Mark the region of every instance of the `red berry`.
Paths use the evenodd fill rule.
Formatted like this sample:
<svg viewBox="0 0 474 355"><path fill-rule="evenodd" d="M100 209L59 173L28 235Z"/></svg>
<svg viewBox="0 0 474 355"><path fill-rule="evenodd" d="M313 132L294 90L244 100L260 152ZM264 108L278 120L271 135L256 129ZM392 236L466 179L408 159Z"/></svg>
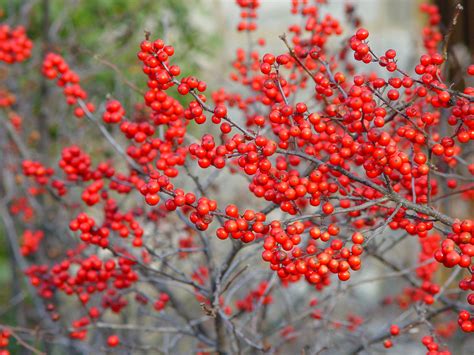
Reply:
<svg viewBox="0 0 474 355"><path fill-rule="evenodd" d="M109 347L115 347L119 345L120 344L120 340L118 336L116 335L110 335L107 340L107 343Z"/></svg>

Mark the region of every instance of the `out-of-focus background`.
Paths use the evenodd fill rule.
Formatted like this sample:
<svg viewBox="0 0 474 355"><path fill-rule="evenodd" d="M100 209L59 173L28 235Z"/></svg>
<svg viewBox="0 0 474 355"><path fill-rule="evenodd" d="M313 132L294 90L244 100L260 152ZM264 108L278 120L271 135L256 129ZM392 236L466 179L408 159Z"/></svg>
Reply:
<svg viewBox="0 0 474 355"><path fill-rule="evenodd" d="M145 32L150 32L153 38L161 37L174 46L176 54L172 59L182 67L184 76L192 74L207 82L210 89L233 85L227 77L237 48L246 46L248 39L245 34L236 32L239 10L234 0L2 0L0 4L0 22L6 21L13 26L21 24L27 28L29 36L36 42L35 53L40 54L53 50L62 53L80 75L84 86L92 96L104 101L106 94L111 93L127 106L139 100L139 95L130 86L144 87L145 81L136 54ZM344 6L348 3L353 3L364 27L376 35L370 37L371 44L377 53L390 48L397 49L400 67L413 68L421 47L420 34L425 18L418 10L421 0L332 0L323 10L341 19L344 26ZM30 88L30 106L22 113L23 117L37 116L42 119L35 123L41 137L59 141L69 135L61 133L71 130L75 123L69 124L66 117L57 113L58 105L47 106L47 102L56 99L47 86L35 86L42 82L37 73L20 80L19 85ZM261 37L266 39L265 51L276 53L285 53L285 47L279 37L293 21L290 11L291 4L290 0L262 0L258 13L258 30L252 35L251 42ZM464 5L464 10L452 38L453 51L458 52L461 59L472 58L474 35L474 0L458 1ZM11 275L6 245L0 245L0 285L9 285ZM367 297L367 307L371 308L369 293L383 295L391 282L386 282L361 288L358 297ZM436 0L441 10L444 25L449 26L456 0ZM223 191L227 191L222 201L235 201L239 199L239 190L232 188L232 179L222 179ZM413 258L417 250L410 249L410 240L399 245L398 251L400 260ZM10 296L9 287L0 287L0 318L14 318L13 314L2 310L1 306ZM377 276L380 272L375 265L368 265L365 269L364 277ZM30 65L32 71L39 72L41 54ZM455 215L468 218L472 206ZM420 350L419 346L407 350L411 355ZM352 34L348 31L338 40L345 39ZM43 148L40 140L35 143L39 151ZM339 47L340 43L333 41L330 46ZM16 76L22 79L20 67ZM37 139L33 134L30 138L34 143ZM87 134L87 130L82 130L80 134ZM0 244L6 239L0 236ZM468 63L460 63L465 68Z"/></svg>

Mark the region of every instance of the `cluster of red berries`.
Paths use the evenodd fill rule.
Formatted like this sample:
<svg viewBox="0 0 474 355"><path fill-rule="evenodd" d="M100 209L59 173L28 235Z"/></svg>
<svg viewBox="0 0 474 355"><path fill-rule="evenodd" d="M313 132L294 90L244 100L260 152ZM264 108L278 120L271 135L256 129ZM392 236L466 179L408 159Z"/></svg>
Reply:
<svg viewBox="0 0 474 355"><path fill-rule="evenodd" d="M363 252L362 244L365 240L361 233L357 232L353 234L352 239L353 244L350 250L341 239L336 238L340 230L336 225L330 224L324 233L317 227L312 227L309 231L310 239L304 249L299 246L302 241L301 235L305 232L305 225L300 222L293 223L284 228L279 221L272 221L269 234L264 241L264 251L262 255L263 259L271 264L271 268L276 271L282 280L295 281L299 280L302 276L310 283L321 289L330 283L329 274L337 274L340 281L347 281L350 277L350 270L359 270L361 266L360 256ZM316 244L319 240L323 242L330 242L328 247L322 249Z"/></svg>
<svg viewBox="0 0 474 355"><path fill-rule="evenodd" d="M236 55L235 59L232 63L232 67L237 71L232 71L229 76L232 81L245 83L247 85L256 82L259 87L260 80L257 78L249 78L248 75L250 75L252 70L260 67L259 57L258 52L254 51L249 54L242 48L238 48L236 51ZM240 103L243 104L242 107L245 107L245 102L247 99L236 93L240 99ZM226 96L231 94L221 88L219 96ZM221 102L224 100L217 100L216 103L219 101ZM253 97L252 100L256 100Z"/></svg>
<svg viewBox="0 0 474 355"><path fill-rule="evenodd" d="M433 55L429 55L425 54L421 56L419 60L420 64L415 67L416 74L421 75L421 80L426 84L430 84L439 85L440 83L438 79L437 79L441 73L440 66L444 63L444 59L442 55L438 53L434 53ZM441 101L449 102L450 95L445 97L440 97ZM443 91L443 95L450 94L444 91Z"/></svg>
<svg viewBox="0 0 474 355"><path fill-rule="evenodd" d="M380 66L386 68L387 71L392 72L396 71L398 69L396 59L397 54L395 50L391 49L387 50L384 55L379 58L375 56L368 44L367 40L369 36L369 32L365 28L361 28L357 30L355 35L351 37L350 42L349 40L350 47L354 52L354 59L361 61L367 64L377 60Z"/></svg>
<svg viewBox="0 0 474 355"><path fill-rule="evenodd" d="M196 90L200 92L204 92L207 88L207 84L203 81L198 80L197 78L193 76L188 76L190 77L186 77L182 78L180 84L179 84L177 89L178 93L182 95L186 95L192 90ZM195 109L195 113L193 110L189 110L193 116L200 116L198 109ZM170 70L171 72L172 68L171 66Z"/></svg>
<svg viewBox="0 0 474 355"><path fill-rule="evenodd" d="M188 107L185 109L184 113L185 117L189 120L194 120L197 124L201 124L205 123L207 118L204 112L204 110L200 103L196 100L197 101L192 101L190 102ZM201 94L197 95L201 101L205 102L206 100L205 96ZM184 93L184 90L179 93ZM229 133L227 132L222 132L225 133Z"/></svg>
<svg viewBox="0 0 474 355"><path fill-rule="evenodd" d="M235 301L236 308L240 311L247 312L252 312L257 305L267 305L272 304L273 300L272 296L268 294L269 292L269 285L267 281L263 281L259 283L257 288L250 291L247 296L241 299Z"/></svg>
<svg viewBox="0 0 474 355"><path fill-rule="evenodd" d="M474 236L474 222L471 220L464 220L457 223L453 224L452 229L453 233L447 236L449 239L444 240L440 249L435 252L434 256L437 261L448 267L458 266L472 270L472 259L474 256L473 240ZM462 330L466 332L474 332L474 314L472 312L465 310L458 313L458 322ZM463 291L468 291L467 300L468 304L474 305L474 276L472 274L459 282L459 288Z"/></svg>
<svg viewBox="0 0 474 355"><path fill-rule="evenodd" d="M70 338L73 339L80 340L84 340L87 336L88 332L86 328L86 327L90 325L91 321L88 317L83 317L81 318L73 321L72 324L72 329L69 334Z"/></svg>
<svg viewBox="0 0 474 355"><path fill-rule="evenodd" d="M82 118L86 113L81 105L80 106L79 100L83 101L87 100L87 94L84 89L80 85L80 79L77 73L70 69L64 58L57 54L53 53L48 53L44 59L42 66L42 72L45 77L50 80L57 80L56 84L63 89L63 93L66 98L67 104L74 106L74 115L78 118ZM84 104L86 109L91 113L95 111L95 106L90 102L85 102Z"/></svg>
<svg viewBox="0 0 474 355"><path fill-rule="evenodd" d="M307 41L309 45L318 51L324 48L329 38L334 35L339 36L343 33L343 27L339 20L329 13L322 14L318 6L305 0L299 1L292 1L292 7L291 12L302 16L304 20L302 26L296 23L289 26L288 30L292 33L294 33L294 42L297 44L295 50L299 55L309 53L306 51L301 52L298 47L298 44ZM305 33L308 37L304 37Z"/></svg>
<svg viewBox="0 0 474 355"><path fill-rule="evenodd" d="M109 240L110 232L113 231L117 233L121 238L127 238L131 235L133 235L133 246L138 247L142 246L142 242L143 230L139 224L131 213L122 214L117 211L117 203L112 199L107 200L104 208L105 218L101 226L96 226L95 220L85 213L80 213L77 217L70 222L69 227L72 231L80 231L80 238L83 242L98 245L104 248L109 247Z"/></svg>
<svg viewBox="0 0 474 355"><path fill-rule="evenodd" d="M189 220L195 225L198 230L203 231L207 230L209 226L213 220L213 214L217 209L217 201L209 199L205 197L202 197L197 200L195 211L191 212L189 216ZM170 207L167 203L167 208L175 208L175 206L179 206L176 202L176 200L179 195L178 195L172 200L167 200L172 202ZM180 193L181 197L180 200L185 199L186 201L186 195Z"/></svg>
<svg viewBox="0 0 474 355"><path fill-rule="evenodd" d="M11 336L11 332L9 329L5 328L1 328L0 331L0 355L10 355L10 351L7 348L9 344L9 340Z"/></svg>
<svg viewBox="0 0 474 355"><path fill-rule="evenodd" d="M45 185L49 182L49 178L53 175L54 171L52 168L48 168L42 165L40 162L28 160L24 160L22 163L23 172L24 176L33 177L37 183L41 185Z"/></svg>
<svg viewBox="0 0 474 355"><path fill-rule="evenodd" d="M37 251L40 246L40 244L44 237L44 232L40 230L25 230L21 237L21 241L20 250L23 256L27 256L33 254Z"/></svg>
<svg viewBox="0 0 474 355"><path fill-rule="evenodd" d="M441 15L437 6L432 4L426 3L420 4L420 11L427 14L429 18L426 26L423 28L422 33L424 47L425 47L429 54L435 53L440 43L444 37L439 28L441 21Z"/></svg>
<svg viewBox="0 0 474 355"><path fill-rule="evenodd" d="M216 236L220 239L226 239L230 236L234 239L240 239L242 242L247 243L254 241L257 237L268 230L268 228L264 223L266 219L266 215L262 213L251 210L247 210L241 215L236 205L230 204L225 209L225 214L229 219L226 220L223 225L216 230Z"/></svg>
<svg viewBox="0 0 474 355"><path fill-rule="evenodd" d="M23 26L19 26L15 28L10 28L7 24L2 24L0 27L0 60L8 64L12 64L16 62L20 62L24 61L30 57L33 46L33 42L27 37L26 30Z"/></svg>
<svg viewBox="0 0 474 355"><path fill-rule="evenodd" d="M451 355L451 352L447 350L440 350L440 346L439 345L432 336L424 336L421 340L422 343L426 348L428 352L426 353L429 355Z"/></svg>
<svg viewBox="0 0 474 355"><path fill-rule="evenodd" d="M186 259L189 255L190 254L185 251L191 249L195 247L194 234L190 231L192 230L187 230L187 234L179 239L178 243L180 251L178 255L182 259Z"/></svg>
<svg viewBox="0 0 474 355"><path fill-rule="evenodd" d="M408 234L413 235L417 235L420 237L420 241L427 237L429 232L433 229L433 225L431 222L427 222L421 221L415 222L407 218L406 217L406 210L399 209L403 211L398 211L395 215L393 219L389 224L389 227L393 230L401 229L405 230ZM395 209L388 209L387 212L390 213L395 213Z"/></svg>
<svg viewBox="0 0 474 355"><path fill-rule="evenodd" d="M160 293L158 298L155 302L153 306L155 310L159 311L163 310L166 306L170 299L170 297L167 293L161 292L163 293Z"/></svg>
<svg viewBox="0 0 474 355"><path fill-rule="evenodd" d="M198 158L198 163L201 168L206 168L211 165L219 169L225 168L226 160L225 158L228 153L227 147L224 145L217 147L214 141L214 137L209 134L205 134L201 139L201 144L194 143L189 146L189 151L192 156Z"/></svg>
<svg viewBox="0 0 474 355"><path fill-rule="evenodd" d="M184 110L181 104L177 100L172 97L167 95L164 91L150 89L144 96L145 102L153 111L150 118L151 118L155 125L171 124L170 130L166 133L171 137L176 138L183 138L184 123L179 119L183 113ZM176 131L180 129L181 134ZM181 142L182 143L182 140L178 140Z"/></svg>
<svg viewBox="0 0 474 355"><path fill-rule="evenodd" d="M138 275L133 271L132 266L135 262L129 258L121 257L117 260L111 259L104 261L95 255L83 259L79 258L79 254L84 247L67 252L70 259L66 259L50 267L33 265L26 270L26 274L30 277L31 283L35 286L42 297L50 300L58 289L68 295L75 295L81 304L85 306L89 304L92 297L96 294L102 299L101 305L102 311L94 306L89 309L88 315L72 322L73 331L69 334L74 339L85 339L88 331L86 327L90 324L91 320L97 319L103 311L108 308L117 313L127 304L127 300L117 292L117 290L129 288L138 280ZM51 317L55 322L59 319L57 313L52 312ZM48 307L49 312L54 310L54 306Z"/></svg>
<svg viewBox="0 0 474 355"><path fill-rule="evenodd" d="M98 203L100 199L100 193L104 186L104 181L100 179L94 181L88 186L86 187L82 193L81 197L84 202L89 206L92 206Z"/></svg>
<svg viewBox="0 0 474 355"><path fill-rule="evenodd" d="M165 44L163 40L159 39L152 42L147 40L141 43L141 50L138 54L138 58L144 63L143 72L149 76L148 85L149 89L144 96L145 103L153 110L149 118L155 125L169 125L163 139L146 139L154 134L154 127L146 122L139 123L127 122L122 123L121 129L128 137L132 136L137 143L141 143L141 146L129 146L126 153L142 165L157 159L156 167L169 177L175 177L179 174L176 165L183 165L187 150L179 146L183 143L186 131L185 127L186 123L181 118L185 110L177 100L167 95L165 90L174 85L173 78L180 74L180 68L175 65L168 66L168 60L174 53L174 47ZM206 86L191 77L186 80L188 86L204 90Z"/></svg>
<svg viewBox="0 0 474 355"><path fill-rule="evenodd" d="M474 130L474 120L471 119L474 114L474 104L466 100L458 100L455 107L452 110L452 114L448 117L448 122L451 126L455 126L461 124L461 128L456 131L456 137L459 143L467 143L470 141L474 140L474 134L472 133ZM464 94L470 95L474 95L474 89L466 89ZM473 67L473 73L474 71L474 65Z"/></svg>
<svg viewBox="0 0 474 355"><path fill-rule="evenodd" d="M328 182L322 172L327 170L327 166L322 166L310 173L309 177L300 177L297 169L288 171L289 165L293 163L298 163L298 157L290 157L289 164L283 157L278 157L276 161L276 167L268 169L263 164L269 160L262 160L262 164L259 164L260 168L260 172L255 175L249 188L255 196L265 198L265 200L278 204L282 210L292 215L296 215L300 207L304 207L308 203L313 206L319 206L321 203L321 199L326 199L332 194L338 191L339 187L336 183ZM332 203L326 202L322 207L324 214L331 214L334 209ZM272 145L270 145L270 152L276 148Z"/></svg>
<svg viewBox="0 0 474 355"><path fill-rule="evenodd" d="M257 25L256 21L257 17L257 10L260 5L260 0L236 0L236 4L241 8L240 14L241 20L238 24L237 29L239 31L249 31L249 32L257 30Z"/></svg>
<svg viewBox="0 0 474 355"><path fill-rule="evenodd" d="M402 294L396 297L396 299L400 308L405 309L414 303L418 302L422 302L428 305L433 304L435 300L434 296L439 293L441 287L437 284L429 281L423 281L420 287L405 287Z"/></svg>
<svg viewBox="0 0 474 355"><path fill-rule="evenodd" d="M206 266L202 265L199 265L195 270L192 275L192 280L196 282L200 285L205 285L209 280L209 270Z"/></svg>
<svg viewBox="0 0 474 355"><path fill-rule="evenodd" d="M3 88L0 88L0 107L9 107L16 103L16 98L14 94L7 90Z"/></svg>
<svg viewBox="0 0 474 355"><path fill-rule="evenodd" d="M372 62L373 58L370 52L370 47L365 42L369 36L369 32L366 29L362 28L357 30L356 34L350 38L350 46L353 51L354 49L354 59L368 63Z"/></svg>
<svg viewBox="0 0 474 355"><path fill-rule="evenodd" d="M69 229L74 232L76 231L80 231L80 239L85 242L106 247L110 244L108 239L110 232L108 228L97 228L94 220L85 213L80 213L76 218L70 221L69 225Z"/></svg>
<svg viewBox="0 0 474 355"><path fill-rule="evenodd" d="M458 323L462 330L467 333L474 332L474 315L468 311L467 310L463 310L459 312L458 317ZM474 302L471 302L472 305Z"/></svg>
<svg viewBox="0 0 474 355"><path fill-rule="evenodd" d="M118 100L109 100L106 104L106 111L103 113L102 118L105 123L120 123L125 114L125 110L121 104Z"/></svg>
<svg viewBox="0 0 474 355"><path fill-rule="evenodd" d="M155 129L152 125L147 122L142 122L138 123L126 121L123 121L120 126L120 129L125 135L128 139L133 139L137 143L142 143L155 133Z"/></svg>
<svg viewBox="0 0 474 355"><path fill-rule="evenodd" d="M155 206L160 202L160 198L159 193L163 188L167 188L169 185L169 179L164 176L160 177L157 173L158 176L153 176L147 183L143 182L143 184L139 187L141 195L145 196L145 200L148 205Z"/></svg>
<svg viewBox="0 0 474 355"><path fill-rule="evenodd" d="M445 239L441 245L441 249L438 249L434 254L435 259L446 267L451 268L457 265L464 268L468 268L471 264L471 259L474 255L474 246L471 244L461 244L462 250L462 254L455 250L456 243L450 239ZM471 237L468 234L469 242Z"/></svg>
<svg viewBox="0 0 474 355"><path fill-rule="evenodd" d="M75 146L66 147L62 149L61 155L61 159L58 164L60 168L64 171L69 181L77 181L81 179L85 181L89 180L92 176L91 165L91 160L90 156L82 151L79 147L74 145Z"/></svg>
<svg viewBox="0 0 474 355"><path fill-rule="evenodd" d="M21 216L23 222L30 222L34 218L35 214L34 210L29 201L26 197L21 197L17 198L14 198L11 202L9 209L10 213L14 216Z"/></svg>
<svg viewBox="0 0 474 355"><path fill-rule="evenodd" d="M145 39L140 45L141 50L137 55L139 60L143 62L143 72L148 75L149 79L148 87L152 89L164 90L168 88L173 84L171 75L179 75L180 71L179 67L170 68L168 72L163 64L167 62L169 58L174 55L174 47L165 44L163 40L158 39L152 42Z"/></svg>
<svg viewBox="0 0 474 355"><path fill-rule="evenodd" d="M131 211L124 213L120 212L117 201L113 199L108 199L105 204L104 211L105 218L103 222L103 227L108 227L111 231L115 231L121 238L128 238L129 236L133 237L132 245L135 247L141 247L143 243L142 239L144 231L140 224L137 220L137 216Z"/></svg>

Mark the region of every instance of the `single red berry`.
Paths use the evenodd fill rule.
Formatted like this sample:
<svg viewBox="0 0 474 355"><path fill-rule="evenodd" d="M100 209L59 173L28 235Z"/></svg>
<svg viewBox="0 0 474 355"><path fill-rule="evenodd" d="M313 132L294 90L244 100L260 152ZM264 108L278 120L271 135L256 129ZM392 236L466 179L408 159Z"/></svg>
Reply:
<svg viewBox="0 0 474 355"><path fill-rule="evenodd" d="M107 340L107 343L109 347L115 347L119 345L120 344L120 340L118 336L116 335L110 335Z"/></svg>

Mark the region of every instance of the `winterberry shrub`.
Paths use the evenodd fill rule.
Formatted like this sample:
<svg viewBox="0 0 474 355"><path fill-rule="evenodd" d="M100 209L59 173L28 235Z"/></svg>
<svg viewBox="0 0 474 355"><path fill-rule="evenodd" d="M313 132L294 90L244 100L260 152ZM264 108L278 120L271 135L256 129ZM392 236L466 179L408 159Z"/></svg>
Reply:
<svg viewBox="0 0 474 355"><path fill-rule="evenodd" d="M87 95L91 82L84 82L68 61L67 51L50 52L42 60L41 73L52 91L69 106L78 131L91 124L98 135L80 137L62 146L59 155L49 149L56 163L30 151L22 118L16 110L23 96L0 86L1 124L9 138L4 149L9 158L6 167L24 187L12 197L6 189L2 217L14 259L26 274L38 325L30 329L0 324L0 346L6 350L12 337L31 350L35 337L84 352L139 353L241 353L311 351L315 353L355 353L396 347L417 338L419 350L432 354L448 354L474 331L474 223L463 208L473 202L474 87L468 86L474 74L474 65L463 67L457 77L465 77L465 87L459 88L446 69L451 58L436 6L425 4L421 6L427 22L419 36L424 46L414 67L399 66L399 53L414 49L396 48L377 53L370 41L379 34L363 29L353 7L346 5L346 23L331 14L323 14L325 1L292 0L290 8L295 20L281 36L281 49L275 53L265 52L265 40L257 37L259 0L237 0L241 19L236 30L244 33L242 49L238 49L229 76L234 85L211 90L203 79L185 74L173 57L180 47L149 33L137 47L137 65L141 65L147 86L139 88L140 100L131 108L111 93L98 98ZM0 27L0 61L19 67L31 54L32 44L23 28ZM43 228L43 209L54 204L68 219L54 218L54 228Z"/></svg>

